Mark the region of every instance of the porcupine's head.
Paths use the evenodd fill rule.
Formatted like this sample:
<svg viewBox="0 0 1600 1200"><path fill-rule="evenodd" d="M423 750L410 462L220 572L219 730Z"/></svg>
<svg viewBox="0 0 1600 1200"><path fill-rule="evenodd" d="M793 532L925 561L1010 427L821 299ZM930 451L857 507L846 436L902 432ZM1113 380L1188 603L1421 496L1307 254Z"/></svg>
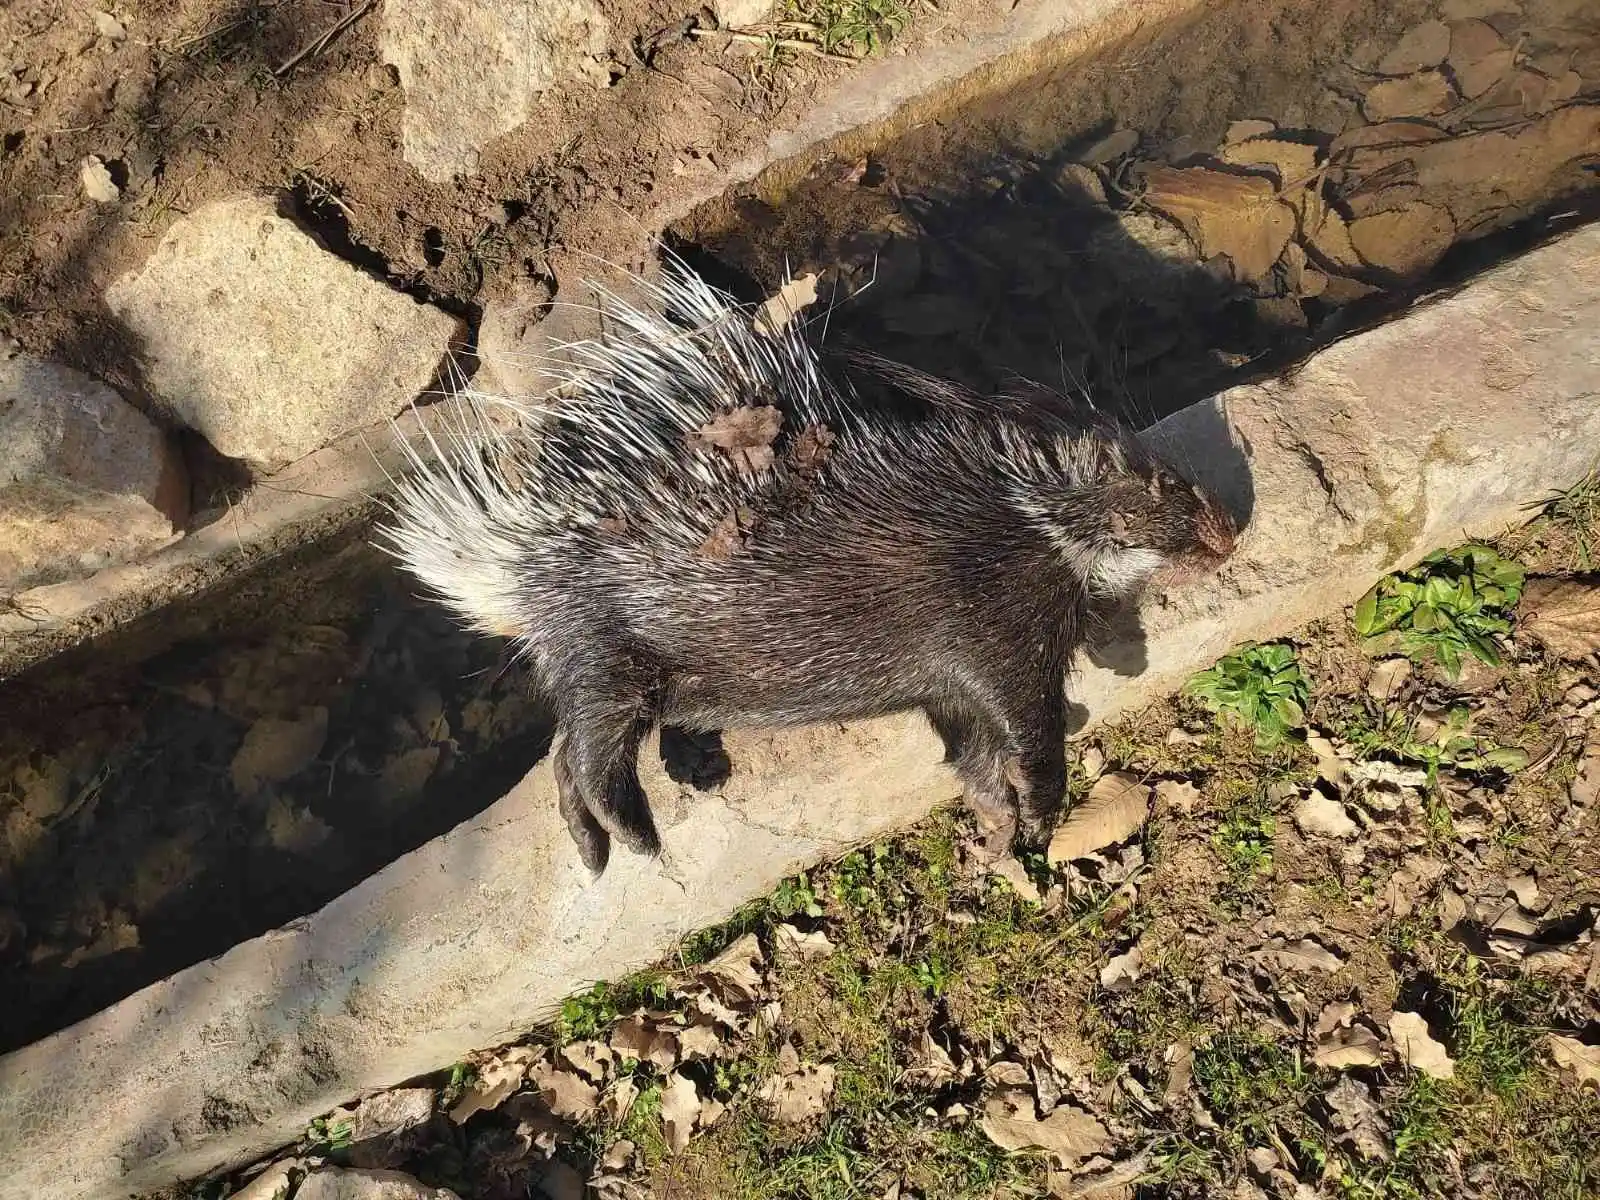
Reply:
<svg viewBox="0 0 1600 1200"><path fill-rule="evenodd" d="M1021 505L1068 558L1095 595L1110 598L1130 597L1148 585L1165 585L1197 579L1217 569L1231 555L1238 533L1234 520L1220 503L1150 448L1132 430L1099 413L1057 397L1043 419L1075 427L1062 438L1063 486L1052 488L1049 476L1035 475ZM1042 404L1036 393L1020 403Z"/></svg>

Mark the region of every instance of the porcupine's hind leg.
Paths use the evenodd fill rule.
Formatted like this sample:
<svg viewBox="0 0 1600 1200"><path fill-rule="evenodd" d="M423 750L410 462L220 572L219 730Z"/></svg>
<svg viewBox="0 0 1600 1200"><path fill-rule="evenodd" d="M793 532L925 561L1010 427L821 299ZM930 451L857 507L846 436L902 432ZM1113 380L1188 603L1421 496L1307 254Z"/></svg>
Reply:
<svg viewBox="0 0 1600 1200"><path fill-rule="evenodd" d="M561 809L587 866L599 870L591 856L602 859L597 833L618 838L631 852L648 855L660 853L660 841L637 771L639 746L655 719L656 675L647 665L623 654L592 651L562 681L562 694L558 696L563 734L557 784L564 775L568 786L562 789Z"/></svg>

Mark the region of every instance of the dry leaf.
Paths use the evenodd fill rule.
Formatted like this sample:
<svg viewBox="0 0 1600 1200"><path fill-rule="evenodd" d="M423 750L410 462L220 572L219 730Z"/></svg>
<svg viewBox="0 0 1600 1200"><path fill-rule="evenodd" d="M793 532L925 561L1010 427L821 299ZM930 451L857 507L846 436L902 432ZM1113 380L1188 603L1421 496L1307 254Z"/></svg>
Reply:
<svg viewBox="0 0 1600 1200"><path fill-rule="evenodd" d="M356 1109L352 1121L350 1141L357 1143L401 1132L427 1122L433 1115L436 1094L429 1088L403 1088L378 1094L363 1100Z"/></svg>
<svg viewBox="0 0 1600 1200"><path fill-rule="evenodd" d="M651 1063L664 1072L670 1070L676 1065L678 1054L677 1038L672 1031L656 1027L646 1021L641 1015L635 1014L618 1022L612 1031L609 1041L609 1049L619 1058Z"/></svg>
<svg viewBox="0 0 1600 1200"><path fill-rule="evenodd" d="M1236 175L1201 167L1179 168L1156 166L1146 171L1144 201L1182 226L1199 248L1203 259L1225 253L1241 279L1260 280L1270 271L1296 230L1295 212L1281 201L1272 182L1256 176Z"/></svg>
<svg viewBox="0 0 1600 1200"><path fill-rule="evenodd" d="M1432 142L1447 139L1450 135L1435 124L1418 120L1397 120L1355 127L1335 137L1329 148L1330 158L1341 158L1351 151Z"/></svg>
<svg viewBox="0 0 1600 1200"><path fill-rule="evenodd" d="M1407 75L1417 71L1439 66L1449 53L1451 45L1451 32L1448 26L1437 20L1429 20L1411 28L1379 62L1376 69L1379 74L1392 76Z"/></svg>
<svg viewBox="0 0 1600 1200"><path fill-rule="evenodd" d="M1367 685L1367 694L1377 701L1383 704L1394 696L1412 673L1412 665L1409 659L1400 657L1382 660L1374 666Z"/></svg>
<svg viewBox="0 0 1600 1200"><path fill-rule="evenodd" d="M1143 962L1140 946L1136 945L1126 953L1112 957L1101 970L1099 976L1101 986L1108 991L1118 993L1126 991L1134 985L1141 975Z"/></svg>
<svg viewBox="0 0 1600 1200"><path fill-rule="evenodd" d="M1225 135L1225 144L1234 144L1276 133L1277 126L1273 121L1264 119L1245 119L1231 123Z"/></svg>
<svg viewBox="0 0 1600 1200"><path fill-rule="evenodd" d="M1166 1051L1164 1057L1169 1067L1169 1077L1163 1093L1163 1103L1169 1108L1174 1107L1178 1101L1186 1095L1192 1083L1194 1053L1191 1041L1186 1038L1174 1042Z"/></svg>
<svg viewBox="0 0 1600 1200"><path fill-rule="evenodd" d="M1471 19L1452 23L1450 29L1449 66L1464 97L1474 99L1488 91L1513 64L1515 54L1495 28L1483 20Z"/></svg>
<svg viewBox="0 0 1600 1200"><path fill-rule="evenodd" d="M1567 162L1593 152L1593 147L1600 142L1600 105L1581 104L1562 107L1513 131L1492 131L1457 137L1417 147L1409 153L1416 167L1416 182L1426 190L1447 187L1481 188L1498 182L1523 195ZM1457 211L1458 223L1466 220L1465 215Z"/></svg>
<svg viewBox="0 0 1600 1200"><path fill-rule="evenodd" d="M96 203L114 203L121 197L121 190L115 182L108 168L99 157L91 155L84 159L81 165L80 174L81 183L86 196Z"/></svg>
<svg viewBox="0 0 1600 1200"><path fill-rule="evenodd" d="M1110 1150L1115 1145L1104 1125L1089 1113L1070 1104L1059 1105L1043 1121L1036 1117L1032 1093L1021 1089L1009 1089L986 1100L981 1121L982 1130L995 1144L1008 1151L1035 1149L1049 1152L1064 1168Z"/></svg>
<svg viewBox="0 0 1600 1200"><path fill-rule="evenodd" d="M1223 147L1218 156L1224 161L1241 166L1261 166L1273 168L1278 177L1280 187L1288 187L1310 178L1316 171L1318 149L1315 144L1278 137L1259 136L1236 142L1231 141Z"/></svg>
<svg viewBox="0 0 1600 1200"><path fill-rule="evenodd" d="M595 1111L599 1101L599 1090L576 1072L561 1069L546 1061L541 1061L532 1068L530 1077L550 1111L559 1118L578 1119L587 1117Z"/></svg>
<svg viewBox="0 0 1600 1200"><path fill-rule="evenodd" d="M1448 79L1440 71L1430 70L1402 78L1381 81L1369 89L1362 101L1362 111L1369 121L1376 123L1402 118L1422 117L1443 111L1455 101L1455 93Z"/></svg>
<svg viewBox="0 0 1600 1200"><path fill-rule="evenodd" d="M594 1082L599 1082L604 1078L613 1059L612 1051L603 1042L588 1040L569 1043L561 1048L560 1055L568 1064Z"/></svg>
<svg viewBox="0 0 1600 1200"><path fill-rule="evenodd" d="M243 796L251 795L263 786L290 778L309 766L321 752L327 736L328 710L320 706L310 706L302 709L294 719L260 718L248 730L230 765L230 775L235 789Z"/></svg>
<svg viewBox="0 0 1600 1200"><path fill-rule="evenodd" d="M774 948L779 954L805 960L827 956L833 953L833 944L822 931L804 932L787 923L780 923L774 930Z"/></svg>
<svg viewBox="0 0 1600 1200"><path fill-rule="evenodd" d="M636 1148L635 1143L626 1139L620 1139L612 1144L605 1152L600 1164L603 1170L620 1172L627 1169L632 1162Z"/></svg>
<svg viewBox="0 0 1600 1200"><path fill-rule="evenodd" d="M1344 960L1318 943L1308 938L1292 942L1275 937L1266 947L1250 952L1251 957L1270 966L1276 966L1281 969L1298 970L1312 969L1330 973L1338 971L1344 964Z"/></svg>
<svg viewBox="0 0 1600 1200"><path fill-rule="evenodd" d="M1348 221L1335 209L1323 206L1316 215L1315 221L1307 220L1306 225L1311 248L1325 263L1342 272L1361 271L1364 265L1350 238Z"/></svg>
<svg viewBox="0 0 1600 1200"><path fill-rule="evenodd" d="M1192 813L1201 796L1199 789L1189 780L1161 780L1154 785L1154 797L1170 810L1187 815Z"/></svg>
<svg viewBox="0 0 1600 1200"><path fill-rule="evenodd" d="M1344 805L1324 795L1320 791L1312 790L1297 804L1293 816L1296 825L1306 836L1321 836L1344 838L1356 836L1360 831L1360 827L1350 816Z"/></svg>
<svg viewBox="0 0 1600 1200"><path fill-rule="evenodd" d="M1037 886L1029 876L1023 864L1013 856L1008 854L991 865L989 869L990 874L1005 880L1016 894L1025 901L1036 905L1042 903L1043 898Z"/></svg>
<svg viewBox="0 0 1600 1200"><path fill-rule="evenodd" d="M1455 1065L1443 1046L1430 1035L1426 1022L1420 1014L1396 1010L1389 1020L1389 1031L1402 1062L1427 1075L1443 1079L1454 1078Z"/></svg>
<svg viewBox="0 0 1600 1200"><path fill-rule="evenodd" d="M835 1084L835 1068L829 1064L804 1064L791 1074L776 1076L766 1081L756 1092L756 1097L772 1106L774 1119L786 1123L801 1123L826 1112Z"/></svg>
<svg viewBox="0 0 1600 1200"><path fill-rule="evenodd" d="M1313 1054L1313 1060L1316 1065L1333 1069L1377 1066L1381 1061L1381 1040L1376 1032L1364 1025L1356 1025L1350 1028L1333 1030L1320 1037Z"/></svg>
<svg viewBox="0 0 1600 1200"><path fill-rule="evenodd" d="M781 410L771 405L745 405L720 414L690 436L697 442L721 449L742 473L753 473L770 468L775 458L772 447L782 426L783 415Z"/></svg>
<svg viewBox="0 0 1600 1200"><path fill-rule="evenodd" d="M1538 578L1527 583L1518 610L1518 628L1536 640L1552 653L1566 659L1579 659L1600 651L1600 579L1590 577L1585 579Z"/></svg>
<svg viewBox="0 0 1600 1200"><path fill-rule="evenodd" d="M620 1125L628 1116L639 1093L637 1085L630 1076L623 1076L616 1080L606 1094L601 1104L601 1112L614 1125Z"/></svg>
<svg viewBox="0 0 1600 1200"><path fill-rule="evenodd" d="M1103 776L1096 782L1085 799L1073 809L1051 839L1047 853L1048 861L1054 865L1065 863L1127 840L1140 829L1149 815L1152 791L1134 775L1127 772L1114 772Z"/></svg>
<svg viewBox="0 0 1600 1200"><path fill-rule="evenodd" d="M1349 225L1351 244L1365 262L1405 278L1415 278L1430 269L1454 243L1456 228L1447 209L1424 203L1416 202L1359 218Z"/></svg>
<svg viewBox="0 0 1600 1200"><path fill-rule="evenodd" d="M714 985L726 1002L733 1004L752 1004L759 998L762 988L762 978L758 968L765 963L759 942L754 934L747 933L738 939L719 955L699 969L697 977Z"/></svg>
<svg viewBox="0 0 1600 1200"><path fill-rule="evenodd" d="M519 1046L508 1049L478 1064L473 1079L457 1102L449 1111L449 1117L455 1124L462 1124L476 1113L493 1109L506 1101L522 1084L531 1066L543 1058L542 1052L532 1047Z"/></svg>
<svg viewBox="0 0 1600 1200"><path fill-rule="evenodd" d="M1323 1096L1330 1110L1330 1125L1341 1141L1350 1144L1360 1156L1370 1160L1383 1160L1389 1157L1388 1147L1384 1137L1388 1127L1367 1086L1349 1076L1345 1076Z"/></svg>
<svg viewBox="0 0 1600 1200"><path fill-rule="evenodd" d="M925 1028L920 1034L915 1055L906 1072L908 1080L928 1089L935 1089L955 1079L957 1074L953 1059Z"/></svg>
<svg viewBox="0 0 1600 1200"><path fill-rule="evenodd" d="M688 1145L693 1128L700 1114L701 1103L694 1083L675 1070L670 1075L661 1095L660 1114L665 1138L671 1153L680 1154Z"/></svg>
<svg viewBox="0 0 1600 1200"><path fill-rule="evenodd" d="M814 272L791 280L782 286L776 294L766 300L758 309L755 321L757 331L770 336L775 336L783 331L798 314L817 300L819 275Z"/></svg>
<svg viewBox="0 0 1600 1200"><path fill-rule="evenodd" d="M1589 1046L1570 1036L1550 1034L1548 1040L1553 1057L1558 1066L1573 1073L1580 1085L1600 1088L1600 1046Z"/></svg>
<svg viewBox="0 0 1600 1200"><path fill-rule="evenodd" d="M426 785L438 763L442 749L435 744L411 749L389 759L380 771L378 782L379 793L386 803L400 800L420 793Z"/></svg>
<svg viewBox="0 0 1600 1200"><path fill-rule="evenodd" d="M1339 1028L1350 1026L1357 1010L1356 1005L1350 1001L1329 1002L1319 1015L1313 1031L1319 1039Z"/></svg>
<svg viewBox="0 0 1600 1200"><path fill-rule="evenodd" d="M700 1058L714 1058L722 1048L722 1041L716 1030L710 1025L693 1025L685 1028L677 1033L678 1047L683 1061L687 1062Z"/></svg>

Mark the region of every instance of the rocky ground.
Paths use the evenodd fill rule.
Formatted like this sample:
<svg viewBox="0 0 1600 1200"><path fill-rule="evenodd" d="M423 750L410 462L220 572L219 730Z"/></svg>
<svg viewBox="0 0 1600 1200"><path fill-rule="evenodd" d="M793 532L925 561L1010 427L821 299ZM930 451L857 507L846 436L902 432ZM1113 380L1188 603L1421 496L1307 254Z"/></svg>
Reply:
<svg viewBox="0 0 1600 1200"><path fill-rule="evenodd" d="M682 944L658 969L572 997L555 1024L431 1078L326 1115L280 1160L182 1194L195 1197L741 1197L749 1200L942 1197L1587 1197L1600 1188L1600 599L1591 566L1600 530L1600 484L1591 479L1491 546L1456 548L1381 584L1355 608L1267 647L1244 647L1194 679L1182 695L1095 732L1077 745L1072 809L1042 857L984 865L963 815L951 813L786 882L776 894Z"/></svg>

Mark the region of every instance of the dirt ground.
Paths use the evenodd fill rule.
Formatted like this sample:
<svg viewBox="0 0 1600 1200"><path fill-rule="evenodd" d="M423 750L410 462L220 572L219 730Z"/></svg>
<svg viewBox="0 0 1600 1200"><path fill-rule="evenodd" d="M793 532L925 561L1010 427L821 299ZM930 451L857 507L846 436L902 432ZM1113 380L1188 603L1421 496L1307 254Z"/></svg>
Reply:
<svg viewBox="0 0 1600 1200"><path fill-rule="evenodd" d="M742 1200L955 1200L1098 1197L1578 1200L1600 1189L1600 598L1590 564L1600 529L1600 482L1592 479L1497 544L1521 598L1456 608L1465 628L1515 615L1454 673L1436 624L1360 636L1361 606L1294 633L1266 654L1276 705L1247 719L1205 703L1202 685L1092 734L1077 746L1072 812L1041 857L984 864L965 815L941 812L916 830L796 877L722 926L690 938L658 968L572 998L555 1025L399 1090L326 1115L277 1163L171 1195L210 1200L251 1179L290 1197L319 1171L398 1169L469 1200L538 1196Z"/></svg>

